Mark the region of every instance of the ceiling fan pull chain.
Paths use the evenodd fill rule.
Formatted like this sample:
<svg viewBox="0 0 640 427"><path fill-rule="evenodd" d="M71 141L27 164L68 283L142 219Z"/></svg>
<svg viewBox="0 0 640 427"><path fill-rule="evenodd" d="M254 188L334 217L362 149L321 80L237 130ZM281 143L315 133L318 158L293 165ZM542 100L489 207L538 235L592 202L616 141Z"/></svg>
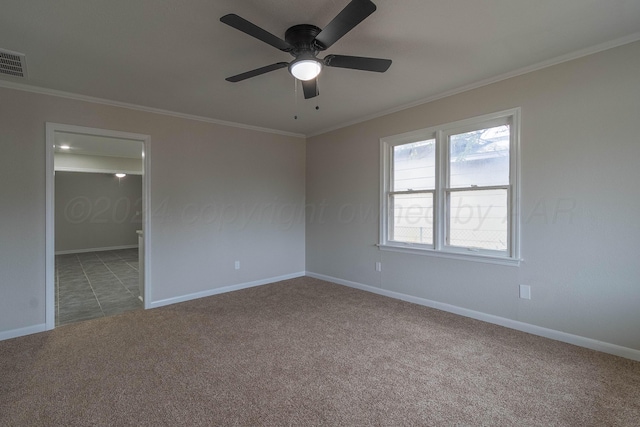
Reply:
<svg viewBox="0 0 640 427"><path fill-rule="evenodd" d="M294 83L294 111L295 109L294 119L297 120L298 116L297 117L298 109L298 94L297 96L298 88L298 80L295 78L293 79Z"/></svg>

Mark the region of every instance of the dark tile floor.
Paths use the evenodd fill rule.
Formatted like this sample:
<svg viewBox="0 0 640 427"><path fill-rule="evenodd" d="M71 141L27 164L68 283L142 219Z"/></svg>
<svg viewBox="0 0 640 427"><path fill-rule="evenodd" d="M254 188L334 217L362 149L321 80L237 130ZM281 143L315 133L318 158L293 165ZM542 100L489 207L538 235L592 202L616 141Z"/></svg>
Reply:
<svg viewBox="0 0 640 427"><path fill-rule="evenodd" d="M141 309L143 305L139 297L138 249L125 249L111 251L56 255L56 326L100 317L109 316L132 310Z"/></svg>

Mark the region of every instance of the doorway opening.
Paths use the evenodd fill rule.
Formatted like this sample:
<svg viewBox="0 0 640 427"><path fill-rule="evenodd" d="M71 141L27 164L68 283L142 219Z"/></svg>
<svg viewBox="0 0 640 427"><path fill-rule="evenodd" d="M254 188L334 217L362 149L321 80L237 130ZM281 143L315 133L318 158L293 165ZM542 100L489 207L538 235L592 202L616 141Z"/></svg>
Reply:
<svg viewBox="0 0 640 427"><path fill-rule="evenodd" d="M147 135L53 123L46 123L46 132L46 329L53 329L57 325L94 317L100 317L139 307L149 308L151 299L149 268L149 248L150 164L150 137ZM95 305L98 314L91 312L91 304ZM58 310L67 304L64 314Z"/></svg>

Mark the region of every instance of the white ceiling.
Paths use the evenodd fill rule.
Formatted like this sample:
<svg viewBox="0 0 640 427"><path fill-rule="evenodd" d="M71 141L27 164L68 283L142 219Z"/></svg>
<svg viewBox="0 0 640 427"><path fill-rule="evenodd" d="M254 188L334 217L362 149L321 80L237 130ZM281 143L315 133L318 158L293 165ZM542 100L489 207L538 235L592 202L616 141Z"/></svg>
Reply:
<svg viewBox="0 0 640 427"><path fill-rule="evenodd" d="M0 85L23 84L185 114L306 135L311 135L410 105L486 81L557 60L640 39L640 0L373 0L378 10L324 53L390 58L394 65L384 74L333 68L324 69L319 81L320 97L305 101L299 87L296 98L294 79L283 69L235 84L224 81L226 77L276 62L291 61L291 56L219 22L221 16L234 12L282 38L287 27L306 22L322 28L347 4L349 0L160 0L59 1L43 0L3 0L0 16L0 48L27 54L28 80L0 75Z"/></svg>

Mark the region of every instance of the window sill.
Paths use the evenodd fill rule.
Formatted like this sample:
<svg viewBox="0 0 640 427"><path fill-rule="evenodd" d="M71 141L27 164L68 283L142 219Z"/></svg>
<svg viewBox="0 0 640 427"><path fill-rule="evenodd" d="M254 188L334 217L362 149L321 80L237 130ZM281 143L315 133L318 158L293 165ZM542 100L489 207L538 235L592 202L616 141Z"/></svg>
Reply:
<svg viewBox="0 0 640 427"><path fill-rule="evenodd" d="M521 259L502 257L476 253L470 254L457 252L441 251L437 251L432 249L416 248L405 246L382 244L377 244L378 248L383 251L399 252L404 253L442 258L455 259L469 261L518 267L523 260Z"/></svg>

